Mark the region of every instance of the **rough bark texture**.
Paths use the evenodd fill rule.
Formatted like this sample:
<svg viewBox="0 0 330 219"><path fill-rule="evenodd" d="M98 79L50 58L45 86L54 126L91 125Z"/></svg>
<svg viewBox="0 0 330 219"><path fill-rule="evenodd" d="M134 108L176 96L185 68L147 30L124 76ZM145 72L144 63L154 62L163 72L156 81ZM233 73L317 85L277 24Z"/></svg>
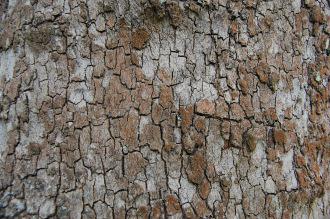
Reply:
<svg viewBox="0 0 330 219"><path fill-rule="evenodd" d="M329 93L330 59L329 37L330 31L329 0L276 0L272 1L250 0L186 0L1 0L0 45L0 217L49 218L276 218L329 218L330 166L330 102Z"/></svg>

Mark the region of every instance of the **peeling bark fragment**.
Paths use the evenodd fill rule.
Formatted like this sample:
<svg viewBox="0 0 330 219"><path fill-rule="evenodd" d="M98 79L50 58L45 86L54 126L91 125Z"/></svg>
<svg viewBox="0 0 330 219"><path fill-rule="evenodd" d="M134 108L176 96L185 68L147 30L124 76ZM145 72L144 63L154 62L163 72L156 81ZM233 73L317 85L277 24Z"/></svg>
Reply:
<svg viewBox="0 0 330 219"><path fill-rule="evenodd" d="M120 119L120 129L119 131L122 138L122 145L127 147L130 150L128 151L136 150L134 149L138 148L138 134L137 132L139 123L139 119L138 114L135 110L131 110L125 117Z"/></svg>
<svg viewBox="0 0 330 219"><path fill-rule="evenodd" d="M166 6L171 19L171 23L174 27L178 27L181 23L183 19L182 18L182 11L177 1L175 1L171 0Z"/></svg>
<svg viewBox="0 0 330 219"><path fill-rule="evenodd" d="M202 114L209 115L213 115L215 112L215 104L212 102L208 100L202 100L196 103L196 112Z"/></svg>
<svg viewBox="0 0 330 219"><path fill-rule="evenodd" d="M257 137L256 139L255 133L251 132L253 131L248 131L248 132L245 137L245 140L250 151L254 151L256 147L257 141Z"/></svg>
<svg viewBox="0 0 330 219"><path fill-rule="evenodd" d="M269 78L270 70L267 64L263 62L261 62L256 69L256 73L261 83L266 83L267 85Z"/></svg>
<svg viewBox="0 0 330 219"><path fill-rule="evenodd" d="M144 121L142 123L142 119L141 117L140 128L141 132L140 133L140 137L139 139L142 145L145 144L146 144L153 150L157 150L160 152L162 148L163 143L162 142L160 127L155 125L151 124L150 120Z"/></svg>
<svg viewBox="0 0 330 219"><path fill-rule="evenodd" d="M282 130L274 130L274 139L275 143L280 145L283 146L286 144L287 140L286 133Z"/></svg>
<svg viewBox="0 0 330 219"><path fill-rule="evenodd" d="M171 87L163 86L160 89L160 97L159 102L162 107L166 109L168 108L170 109L173 103L173 92Z"/></svg>
<svg viewBox="0 0 330 219"><path fill-rule="evenodd" d="M204 179L202 183L199 186L199 193L202 199L207 199L208 196L210 192L210 185L207 179Z"/></svg>
<svg viewBox="0 0 330 219"><path fill-rule="evenodd" d="M171 215L175 215L175 214L180 212L181 211L180 204L178 200L175 195L170 195L166 197L166 209L168 214Z"/></svg>
<svg viewBox="0 0 330 219"><path fill-rule="evenodd" d="M246 95L248 94L248 84L246 80L240 79L238 82L243 94Z"/></svg>
<svg viewBox="0 0 330 219"><path fill-rule="evenodd" d="M203 154L201 153L203 152L197 151L190 159L189 164L187 172L188 176L188 179L192 181L194 183L198 184L202 183L203 180L205 176L204 177L204 173L206 166L206 162Z"/></svg>
<svg viewBox="0 0 330 219"><path fill-rule="evenodd" d="M318 6L314 6L311 12L312 15L311 16L312 21L316 23L322 23L324 19L324 14L323 16L322 9Z"/></svg>
<svg viewBox="0 0 330 219"><path fill-rule="evenodd" d="M150 39L150 35L147 31L147 30L143 28L140 28L138 29L132 33L132 47L136 49L142 49L148 41Z"/></svg>
<svg viewBox="0 0 330 219"><path fill-rule="evenodd" d="M179 111L181 116L181 125L184 132L189 129L189 128L192 124L193 112L193 107L191 106L187 106L189 107L181 107Z"/></svg>

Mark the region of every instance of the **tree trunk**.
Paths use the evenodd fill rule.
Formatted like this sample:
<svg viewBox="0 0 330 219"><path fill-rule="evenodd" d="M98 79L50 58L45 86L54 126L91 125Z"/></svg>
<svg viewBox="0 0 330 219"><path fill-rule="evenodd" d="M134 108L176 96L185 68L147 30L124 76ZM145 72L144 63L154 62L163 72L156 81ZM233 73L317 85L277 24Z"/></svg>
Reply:
<svg viewBox="0 0 330 219"><path fill-rule="evenodd" d="M329 194L330 190L330 49L329 45L330 25L330 10L327 0L242 0L38 0L2 0L0 6L0 217L38 218L233 218L330 218Z"/></svg>

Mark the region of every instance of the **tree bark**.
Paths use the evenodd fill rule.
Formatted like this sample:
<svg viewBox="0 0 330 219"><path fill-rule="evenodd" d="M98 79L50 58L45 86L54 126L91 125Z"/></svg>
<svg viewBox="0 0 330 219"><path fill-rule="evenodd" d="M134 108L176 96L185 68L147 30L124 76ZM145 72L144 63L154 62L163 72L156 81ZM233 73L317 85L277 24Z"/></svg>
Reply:
<svg viewBox="0 0 330 219"><path fill-rule="evenodd" d="M0 218L228 218L329 218L330 164L330 57L329 37L330 33L330 10L327 0L276 0L272 1L250 0L236 1L222 0L82 0L9 0L0 2Z"/></svg>

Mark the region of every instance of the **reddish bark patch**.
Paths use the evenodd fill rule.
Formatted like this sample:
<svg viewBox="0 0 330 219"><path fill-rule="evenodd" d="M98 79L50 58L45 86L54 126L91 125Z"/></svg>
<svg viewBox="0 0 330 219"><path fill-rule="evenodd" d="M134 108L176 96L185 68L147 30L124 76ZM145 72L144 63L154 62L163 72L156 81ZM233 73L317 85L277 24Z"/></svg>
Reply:
<svg viewBox="0 0 330 219"><path fill-rule="evenodd" d="M143 28L140 28L138 29L132 33L132 47L136 49L142 49L148 41L150 39L150 35L148 31L147 33L147 30Z"/></svg>

